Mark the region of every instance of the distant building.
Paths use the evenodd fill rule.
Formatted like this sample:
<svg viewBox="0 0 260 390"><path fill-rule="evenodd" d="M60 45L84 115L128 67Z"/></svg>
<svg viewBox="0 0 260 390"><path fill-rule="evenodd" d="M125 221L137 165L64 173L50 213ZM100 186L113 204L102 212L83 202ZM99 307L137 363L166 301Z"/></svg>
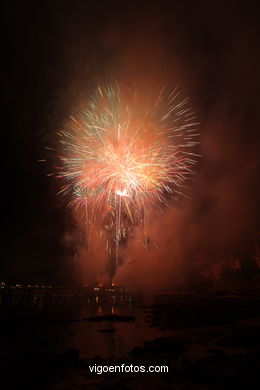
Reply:
<svg viewBox="0 0 260 390"><path fill-rule="evenodd" d="M213 280L218 280L222 278L225 274L229 273L236 273L242 270L241 260L239 259L230 257L219 261L219 262L213 265L205 271L201 273L201 275L207 278L209 278Z"/></svg>

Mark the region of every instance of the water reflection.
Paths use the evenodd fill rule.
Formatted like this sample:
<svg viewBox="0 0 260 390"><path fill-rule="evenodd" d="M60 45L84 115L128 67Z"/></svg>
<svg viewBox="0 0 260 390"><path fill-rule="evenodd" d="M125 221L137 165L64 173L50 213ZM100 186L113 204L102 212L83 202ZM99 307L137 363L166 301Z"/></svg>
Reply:
<svg viewBox="0 0 260 390"><path fill-rule="evenodd" d="M82 357L89 358L97 355L107 357L121 356L125 354L136 346L141 346L144 341L162 336L162 332L155 328L150 328L145 321L146 312L143 307L143 302L130 296L122 295L111 295L103 296L97 295L88 297L58 296L34 296L22 297L16 296L2 303L0 309L5 313L7 338L3 332L0 336L0 343L3 353L26 353L42 351L59 354L70 348L78 349ZM115 322L111 321L101 322L91 322L84 320L90 317L110 315L135 316L135 322ZM8 326L8 321L12 323L12 328Z"/></svg>

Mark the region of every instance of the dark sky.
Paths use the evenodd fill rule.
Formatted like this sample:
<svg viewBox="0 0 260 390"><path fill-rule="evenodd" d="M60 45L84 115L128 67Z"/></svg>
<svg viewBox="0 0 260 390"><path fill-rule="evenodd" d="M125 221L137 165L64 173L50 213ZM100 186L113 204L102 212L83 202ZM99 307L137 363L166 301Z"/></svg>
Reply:
<svg viewBox="0 0 260 390"><path fill-rule="evenodd" d="M72 258L76 247L75 230L64 204L56 198L55 182L45 177L48 170L36 161L44 157L44 146L54 141L56 131L79 101L98 83L114 78L123 83L132 82L163 83L173 89L177 84L190 99L200 121L201 142L200 151L202 157L199 163L196 176L190 184L192 196L191 201L183 200L162 218L151 223L149 235L158 241L159 249L150 253L148 258L134 243L129 255L136 260L132 265L126 263L119 272L119 279L135 278L141 283L152 283L159 278L164 283L174 281L174 277L199 272L219 259L231 256L246 256L250 248L250 237L260 229L259 208L260 191L259 180L259 106L260 98L259 13L256 2L182 1L129 2L101 1L54 1L39 2L5 2L3 15L5 40L2 78L4 115L2 125L3 142L2 147L2 246L4 255L1 260L0 279L52 281L77 280L83 263L86 279L95 278L100 270L93 254L82 253L80 264ZM91 269L91 273L84 264L84 256Z"/></svg>

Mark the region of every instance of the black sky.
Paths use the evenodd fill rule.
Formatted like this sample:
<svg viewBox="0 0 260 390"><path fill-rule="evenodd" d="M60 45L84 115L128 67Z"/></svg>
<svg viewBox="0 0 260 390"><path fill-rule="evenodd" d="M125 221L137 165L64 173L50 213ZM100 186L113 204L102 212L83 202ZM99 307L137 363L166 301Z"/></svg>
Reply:
<svg viewBox="0 0 260 390"><path fill-rule="evenodd" d="M191 182L192 201L176 205L177 212L169 212L164 219L151 225L151 237L160 235L159 231L164 230L159 251L151 254L149 272L147 262L134 246L131 256L138 258L130 274L148 274L148 281L152 283L154 275L160 274L161 279L185 272L188 267L195 273L221 258L229 256L243 256L248 253L251 235L259 230L259 160L260 44L259 11L256 2L225 2L189 1L163 2L68 1L20 2L5 2L3 15L4 37L5 41L2 78L4 115L2 125L2 241L3 254L0 269L0 278L12 280L76 280L79 274L79 265L73 258L75 247L74 239L69 240L73 245L64 244L68 235L74 237L75 229L63 204L55 195L55 183L44 176L48 170L36 161L44 157L44 146L53 142L57 128L61 125L82 96L86 96L96 84L114 78L126 83L133 80L166 84L173 88L177 85L188 95L201 123L201 157L196 178ZM121 272L123 279L128 272L126 266Z"/></svg>

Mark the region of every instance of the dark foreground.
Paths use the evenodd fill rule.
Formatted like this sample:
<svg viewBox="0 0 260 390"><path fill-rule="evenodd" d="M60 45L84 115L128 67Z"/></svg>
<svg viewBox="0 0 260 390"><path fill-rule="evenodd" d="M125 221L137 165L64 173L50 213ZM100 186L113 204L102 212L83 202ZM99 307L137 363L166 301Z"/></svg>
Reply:
<svg viewBox="0 0 260 390"><path fill-rule="evenodd" d="M222 389L255 390L260 388L260 323L259 294L251 292L248 296L240 292L235 295L198 294L194 295L165 295L154 297L152 306L142 302L136 303L145 315L145 320L151 330L158 329L158 338L154 337L120 356L116 353L106 358L99 356L85 357L79 349L72 347L58 353L54 353L48 340L43 340L44 345L17 358L18 351L1 352L1 380L7 379L8 388L62 390L95 389L141 389L145 386L150 389ZM119 316L102 313L102 315L62 319L70 324L79 323L83 326L97 322L99 327L96 331L107 340L112 339L121 330L117 327L125 321L128 327L126 338L131 338L131 334L138 331L136 319L132 312ZM130 373L126 374L110 373L100 375L90 372L89 365L101 365L155 365L168 365L169 373ZM5 316L3 333L10 338L10 331L16 337L15 333L20 326L25 326L26 322L15 321L15 316ZM32 330L41 324L34 319ZM125 342L119 336L116 343ZM10 348L14 348L15 343L11 343ZM75 336L76 330L69 335Z"/></svg>

